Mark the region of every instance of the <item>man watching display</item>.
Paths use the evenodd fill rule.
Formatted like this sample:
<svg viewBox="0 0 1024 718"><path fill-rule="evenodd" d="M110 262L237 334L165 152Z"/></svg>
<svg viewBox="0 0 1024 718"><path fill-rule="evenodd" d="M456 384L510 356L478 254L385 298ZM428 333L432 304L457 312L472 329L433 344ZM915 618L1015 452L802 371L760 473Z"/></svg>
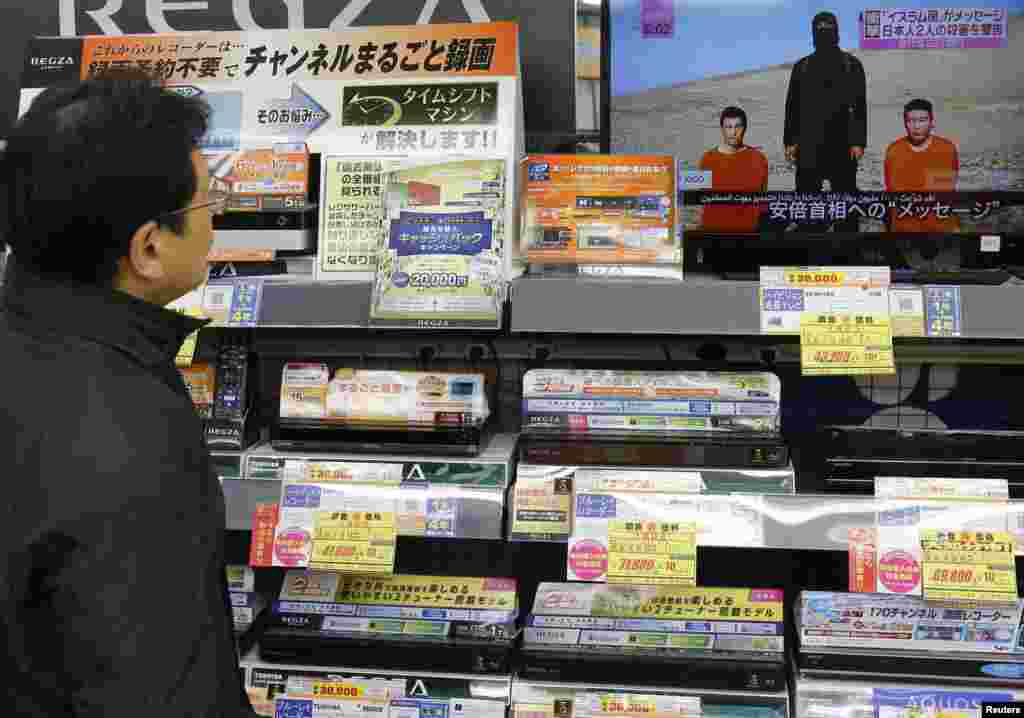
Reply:
<svg viewBox="0 0 1024 718"><path fill-rule="evenodd" d="M747 128L747 115L740 107L728 107L720 114L721 143L704 154L699 164L699 170L711 172L712 189L716 191L749 192L763 192L767 190L768 176L768 163L764 153L757 148L745 145L744 140ZM757 231L762 210L758 204L739 205L731 204L710 204L703 207L701 229L708 231L747 233Z"/></svg>
<svg viewBox="0 0 1024 718"><path fill-rule="evenodd" d="M935 123L932 103L924 99L914 99L907 103L902 111L906 135L890 144L885 155L884 170L886 190L892 192L955 192L959 170L958 147L949 139L933 134ZM909 215L897 208L890 211L890 230L896 232L956 232L960 228L958 218L951 213L945 217L938 217L933 206L927 206L928 214L921 218L914 208Z"/></svg>
<svg viewBox="0 0 1024 718"><path fill-rule="evenodd" d="M0 338L4 370L0 374L0 475L6 478L0 540L0 698L9 715L23 717L251 718L255 716L241 685L225 571L225 502L202 438L201 424L174 360L182 341L204 323L163 307L205 281L214 214L223 208L223 198L210 196L207 164L196 148L207 130L209 109L202 101L171 92L139 70L117 70L75 85L42 91L11 132L0 165L7 203L2 239L13 250L0 304Z"/></svg>

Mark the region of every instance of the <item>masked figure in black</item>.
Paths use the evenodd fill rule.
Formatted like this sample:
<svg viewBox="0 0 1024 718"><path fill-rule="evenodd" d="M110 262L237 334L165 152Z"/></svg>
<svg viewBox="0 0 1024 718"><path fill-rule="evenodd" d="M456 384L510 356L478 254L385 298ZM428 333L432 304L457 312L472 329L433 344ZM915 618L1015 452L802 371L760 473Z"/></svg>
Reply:
<svg viewBox="0 0 1024 718"><path fill-rule="evenodd" d="M787 160L796 164L796 191L801 192L820 192L827 178L833 192L855 192L858 161L863 157L867 137L866 80L863 66L858 59L840 48L838 19L832 13L822 12L813 17L812 28L815 52L794 64L787 93L784 139ZM857 231L857 220L853 218L851 227L849 221L837 229Z"/></svg>

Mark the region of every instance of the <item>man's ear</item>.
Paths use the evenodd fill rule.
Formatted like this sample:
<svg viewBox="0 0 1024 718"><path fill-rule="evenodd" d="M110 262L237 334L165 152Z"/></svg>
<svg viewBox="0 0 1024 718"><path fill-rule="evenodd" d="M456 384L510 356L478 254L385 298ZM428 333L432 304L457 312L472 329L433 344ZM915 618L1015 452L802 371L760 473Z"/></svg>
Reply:
<svg viewBox="0 0 1024 718"><path fill-rule="evenodd" d="M163 238L158 223L154 221L149 221L139 227L133 234L130 240L127 254L122 261L122 268L132 276L142 280L157 280L163 277L164 271L162 260L161 242Z"/></svg>

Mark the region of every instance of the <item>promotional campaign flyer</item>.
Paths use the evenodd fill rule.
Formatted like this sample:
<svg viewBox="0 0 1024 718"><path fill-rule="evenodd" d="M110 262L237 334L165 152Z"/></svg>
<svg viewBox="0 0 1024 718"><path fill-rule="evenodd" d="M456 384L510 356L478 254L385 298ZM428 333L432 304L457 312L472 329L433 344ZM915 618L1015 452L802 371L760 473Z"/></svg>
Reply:
<svg viewBox="0 0 1024 718"><path fill-rule="evenodd" d="M681 278L681 253L675 230L675 164L670 156L606 155L531 155L524 160L521 206L522 221L520 255L530 265L636 265L636 272Z"/></svg>
<svg viewBox="0 0 1024 718"><path fill-rule="evenodd" d="M376 326L445 328L452 327L494 328L500 325L504 291L504 260L506 236L506 166L501 159L412 161L385 176L384 223L371 304L370 323Z"/></svg>
<svg viewBox="0 0 1024 718"><path fill-rule="evenodd" d="M386 248L390 236L389 209L409 209L432 206L438 212L499 212L504 225L512 225L514 204L505 205L492 188L450 186L442 199L437 188L446 183L429 176L407 179L389 196L387 182L394 171L441 164L456 159L490 159L502 165L501 177L509 182L509 192L517 186L511 158L518 157L518 86L516 78L492 76L485 81L447 75L432 79L365 79L347 84L340 90L340 134L322 160L318 279L373 280L380 253Z"/></svg>

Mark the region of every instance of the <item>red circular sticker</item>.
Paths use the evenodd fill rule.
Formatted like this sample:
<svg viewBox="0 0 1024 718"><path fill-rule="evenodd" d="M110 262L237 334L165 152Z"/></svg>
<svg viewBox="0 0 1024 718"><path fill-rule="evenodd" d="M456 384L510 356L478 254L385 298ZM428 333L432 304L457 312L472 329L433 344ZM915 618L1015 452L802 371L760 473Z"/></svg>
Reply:
<svg viewBox="0 0 1024 718"><path fill-rule="evenodd" d="M291 528L279 533L275 538L274 547L274 553L280 566L304 566L308 563L311 544L311 535L306 531L299 528Z"/></svg>
<svg viewBox="0 0 1024 718"><path fill-rule="evenodd" d="M608 566L608 554L606 548L596 541L587 539L576 543L570 549L568 560L570 569L577 579L587 581L594 580L606 574Z"/></svg>
<svg viewBox="0 0 1024 718"><path fill-rule="evenodd" d="M912 555L903 551L892 551L882 556L878 563L879 581L886 589L894 593L908 593L912 591L921 583L921 567Z"/></svg>

